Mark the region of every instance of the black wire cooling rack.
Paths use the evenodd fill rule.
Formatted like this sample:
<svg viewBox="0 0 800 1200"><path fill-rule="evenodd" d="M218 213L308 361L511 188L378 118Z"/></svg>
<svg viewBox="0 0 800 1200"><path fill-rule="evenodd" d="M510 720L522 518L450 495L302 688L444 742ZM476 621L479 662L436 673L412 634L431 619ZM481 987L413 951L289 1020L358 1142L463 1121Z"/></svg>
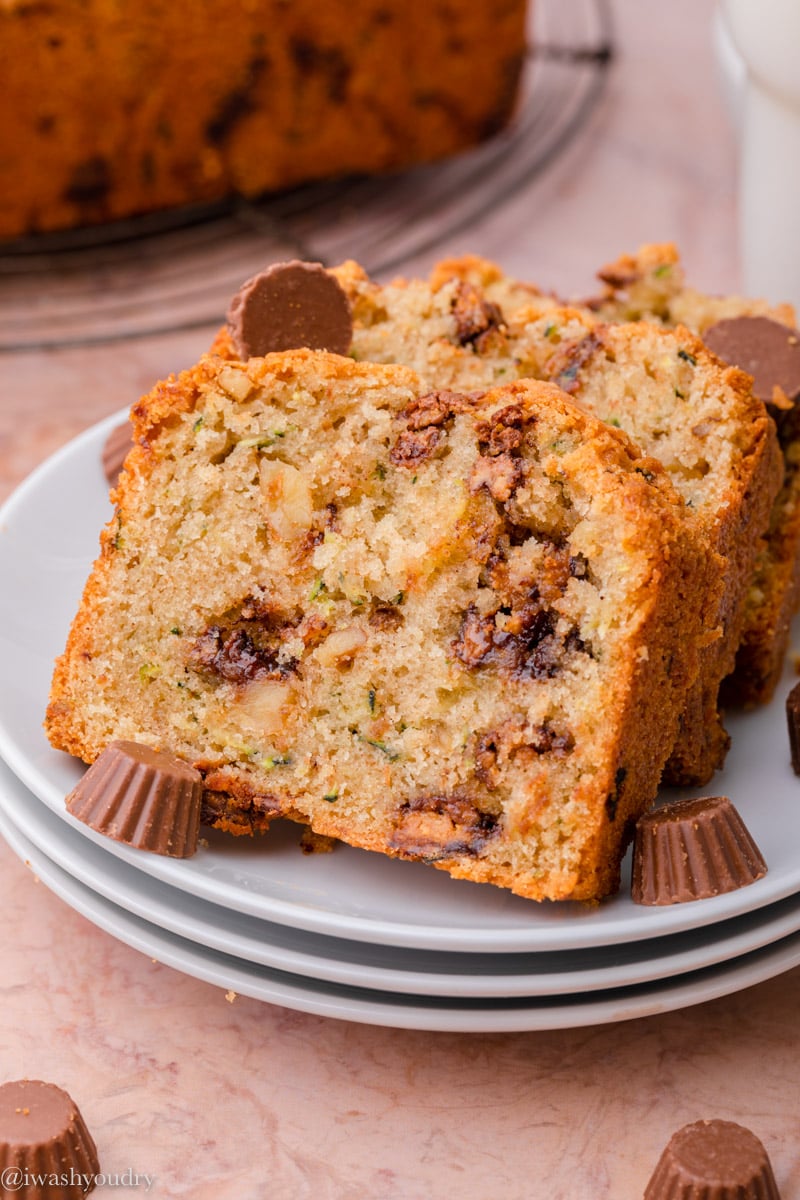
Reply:
<svg viewBox="0 0 800 1200"><path fill-rule="evenodd" d="M210 207L183 209L93 228L21 240L0 249L0 352L89 344L217 325L240 282L271 262L290 257L332 263L355 257L374 278L384 277L506 204L564 149L593 111L607 79L614 46L608 0L535 0L532 48L524 74L520 107L512 127L481 147L447 161L392 175L305 186L253 202L241 200Z"/></svg>

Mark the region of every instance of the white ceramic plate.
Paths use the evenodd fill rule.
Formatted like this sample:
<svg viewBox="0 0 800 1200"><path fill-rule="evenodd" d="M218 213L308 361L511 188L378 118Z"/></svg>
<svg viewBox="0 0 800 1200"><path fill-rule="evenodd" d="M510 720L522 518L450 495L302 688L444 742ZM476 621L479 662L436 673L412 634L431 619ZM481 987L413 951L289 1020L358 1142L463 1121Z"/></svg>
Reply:
<svg viewBox="0 0 800 1200"><path fill-rule="evenodd" d="M61 819L136 869L178 889L229 909L299 929L376 944L459 952L545 952L624 943L702 928L781 900L800 891L800 781L791 773L783 709L789 674L772 706L728 722L734 741L727 767L714 781L713 790L731 795L770 864L767 876L750 887L709 900L663 908L641 908L631 903L625 877L620 895L594 908L573 904L532 904L497 888L455 880L428 867L339 846L332 855L301 856L296 850L296 830L276 825L265 839L232 839L214 835L193 859L180 861L137 852L98 836L67 815L62 800L80 775L81 764L49 747L41 727L54 657L60 653L95 551L101 524L111 515L99 459L103 441L119 416L101 423L68 445L35 472L0 510L0 754L24 783Z"/></svg>
<svg viewBox="0 0 800 1200"><path fill-rule="evenodd" d="M135 917L77 881L33 845L4 814L0 812L0 834L46 886L87 919L126 944L171 967L229 991L299 1011L374 1025L431 1031L496 1033L571 1028L635 1019L683 1008L724 996L766 980L800 964L800 934L795 934L725 965L704 969L672 981L597 992L590 996L497 999L443 998L380 992L297 977L205 948Z"/></svg>
<svg viewBox="0 0 800 1200"><path fill-rule="evenodd" d="M800 930L800 897L791 898L712 927L618 946L523 954L471 954L405 949L332 938L268 922L212 904L175 889L120 862L61 821L0 762L0 811L29 842L75 879L128 912L156 926L215 951L305 977L379 990L458 998L568 995L670 978L737 957Z"/></svg>

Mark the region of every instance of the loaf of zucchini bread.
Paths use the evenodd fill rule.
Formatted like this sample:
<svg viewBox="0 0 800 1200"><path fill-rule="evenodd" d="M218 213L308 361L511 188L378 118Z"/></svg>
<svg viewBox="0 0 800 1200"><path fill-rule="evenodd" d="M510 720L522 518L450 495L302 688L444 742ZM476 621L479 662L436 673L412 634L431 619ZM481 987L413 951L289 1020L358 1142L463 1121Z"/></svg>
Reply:
<svg viewBox="0 0 800 1200"><path fill-rule="evenodd" d="M286 816L354 846L431 864L457 877L496 884L533 899L596 899L614 891L633 823L654 798L718 605L719 562L695 516L658 462L643 455L625 434L582 409L552 383L521 381L486 388L486 379L435 387L406 367L365 364L324 352L299 350L236 361L213 356L157 387L132 409L135 443L114 493L115 509L53 680L46 726L52 744L91 763L116 738L169 750L202 771L204 822L236 834L264 830L275 817ZM698 369L680 361L669 368L688 388Z"/></svg>
<svg viewBox="0 0 800 1200"><path fill-rule="evenodd" d="M425 0L221 0L121 3L117 0L50 0L46 3L7 1L0 3L0 66L7 117L0 125L0 238L102 223L145 213L285 188L310 181L390 171L435 160L473 147L507 126L515 109L526 51L526 0L493 4L432 5Z"/></svg>
<svg viewBox="0 0 800 1200"><path fill-rule="evenodd" d="M763 404L751 394L749 376L720 362L687 327L661 328L650 322L600 321L589 309L563 305L531 286L504 276L498 267L482 259L469 257L439 263L428 280L401 280L385 286L371 281L356 263L347 263L333 271L350 299L355 324L351 352L359 360L410 365L429 388L475 389L526 377L553 381L606 424L624 429L644 453L661 460L710 553L725 560L718 609L713 623L719 635L703 652L700 675L688 699L677 742L667 764L666 781L679 785L703 785L722 763L729 742L718 712L719 685L733 669L745 618L747 593L784 467L773 424ZM214 352L235 357L237 351L228 328L215 338Z"/></svg>

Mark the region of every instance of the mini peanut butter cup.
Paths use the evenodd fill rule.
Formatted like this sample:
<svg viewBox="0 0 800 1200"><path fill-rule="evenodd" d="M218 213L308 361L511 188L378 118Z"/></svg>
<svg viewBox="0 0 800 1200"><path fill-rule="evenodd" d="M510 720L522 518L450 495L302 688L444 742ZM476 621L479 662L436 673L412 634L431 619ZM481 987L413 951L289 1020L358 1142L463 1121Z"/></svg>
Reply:
<svg viewBox="0 0 800 1200"><path fill-rule="evenodd" d="M99 1164L96 1147L77 1106L67 1093L55 1085L38 1080L19 1080L0 1085L0 1178L3 1184L3 1194L13 1194L26 1200L79 1200L95 1187Z"/></svg>
<svg viewBox="0 0 800 1200"><path fill-rule="evenodd" d="M781 1200L767 1152L761 1141L749 1130L733 1122L718 1120L702 1120L684 1127L674 1134L661 1156L644 1194L644 1200Z"/></svg>
<svg viewBox="0 0 800 1200"><path fill-rule="evenodd" d="M101 454L101 462L106 479L111 487L115 487L117 483L126 457L133 444L133 430L129 421L125 421L112 429L105 442Z"/></svg>
<svg viewBox="0 0 800 1200"><path fill-rule="evenodd" d="M708 898L746 886L763 876L767 870L765 861L736 809L727 797L706 797L679 801L658 808L644 815L636 824L633 860L632 899L642 905L664 905Z"/></svg>
<svg viewBox="0 0 800 1200"><path fill-rule="evenodd" d="M293 261L276 264L247 281L233 298L227 314L228 329L237 352L242 359L274 352L305 348L347 355L352 341L352 316L348 297L336 278L327 272L321 264Z"/></svg>
<svg viewBox="0 0 800 1200"><path fill-rule="evenodd" d="M724 361L745 371L753 377L753 392L762 401L780 408L790 407L800 394L800 332L766 316L741 316L725 319L708 328L703 335L706 345Z"/></svg>
<svg viewBox="0 0 800 1200"><path fill-rule="evenodd" d="M113 741L101 754L66 799L66 806L73 816L112 839L137 848L172 857L190 857L197 849L203 787L201 774L184 761L175 756L132 741Z"/></svg>

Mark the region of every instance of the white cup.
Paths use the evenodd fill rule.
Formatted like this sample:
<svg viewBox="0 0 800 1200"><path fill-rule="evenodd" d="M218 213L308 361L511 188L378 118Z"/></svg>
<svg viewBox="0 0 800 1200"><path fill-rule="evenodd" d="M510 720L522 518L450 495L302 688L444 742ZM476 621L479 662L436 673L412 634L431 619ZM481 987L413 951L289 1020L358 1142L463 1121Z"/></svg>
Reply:
<svg viewBox="0 0 800 1200"><path fill-rule="evenodd" d="M790 301L800 308L800 0L721 0L721 17L746 70L739 104L741 145L739 192L739 225L743 286L748 295L764 297L773 302Z"/></svg>

